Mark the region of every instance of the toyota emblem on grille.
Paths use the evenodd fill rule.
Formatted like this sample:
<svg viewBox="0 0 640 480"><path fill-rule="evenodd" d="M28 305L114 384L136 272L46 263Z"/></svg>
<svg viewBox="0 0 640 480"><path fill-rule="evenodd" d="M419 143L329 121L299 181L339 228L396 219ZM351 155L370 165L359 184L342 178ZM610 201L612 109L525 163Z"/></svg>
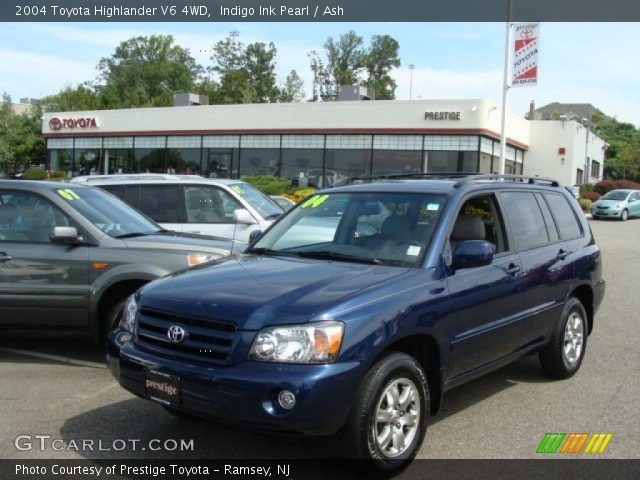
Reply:
<svg viewBox="0 0 640 480"><path fill-rule="evenodd" d="M174 343L179 343L183 341L186 335L186 331L183 327L176 325L172 325L167 332L167 336L170 341Z"/></svg>

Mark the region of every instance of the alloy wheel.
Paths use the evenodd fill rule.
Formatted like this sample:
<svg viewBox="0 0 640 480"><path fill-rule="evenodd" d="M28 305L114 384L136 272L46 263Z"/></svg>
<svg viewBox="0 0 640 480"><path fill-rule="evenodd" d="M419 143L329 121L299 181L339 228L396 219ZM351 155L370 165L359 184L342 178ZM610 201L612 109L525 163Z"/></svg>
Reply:
<svg viewBox="0 0 640 480"><path fill-rule="evenodd" d="M570 313L566 323L563 348L564 356L568 363L572 366L578 362L581 356L584 342L584 322L579 312L574 311Z"/></svg>

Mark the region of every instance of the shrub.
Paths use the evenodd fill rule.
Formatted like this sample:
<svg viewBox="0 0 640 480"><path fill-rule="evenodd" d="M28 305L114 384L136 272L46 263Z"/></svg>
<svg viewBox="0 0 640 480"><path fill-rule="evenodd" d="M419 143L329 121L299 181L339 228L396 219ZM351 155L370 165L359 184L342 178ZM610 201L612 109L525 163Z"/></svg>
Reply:
<svg viewBox="0 0 640 480"><path fill-rule="evenodd" d="M288 191L291 187L291 180L269 176L248 176L241 179L257 188L267 195L280 195Z"/></svg>
<svg viewBox="0 0 640 480"><path fill-rule="evenodd" d="M590 211L592 205L592 201L586 198L580 198L579 201L579 203L583 211L587 212Z"/></svg>
<svg viewBox="0 0 640 480"><path fill-rule="evenodd" d="M613 182L615 187L615 189L640 189L640 184L636 182L630 180L620 179L621 180L616 180Z"/></svg>
<svg viewBox="0 0 640 480"><path fill-rule="evenodd" d="M616 188L613 181L609 180L602 180L594 185L594 190L600 194L603 195Z"/></svg>
<svg viewBox="0 0 640 480"><path fill-rule="evenodd" d="M589 183L584 183L579 186L579 190L580 196L585 196L582 194L589 192L593 192L594 190L594 185Z"/></svg>
<svg viewBox="0 0 640 480"><path fill-rule="evenodd" d="M22 178L26 180L44 180L46 177L46 173L44 169L35 167L32 167L25 171Z"/></svg>
<svg viewBox="0 0 640 480"><path fill-rule="evenodd" d="M306 188L297 189L292 193L286 193L283 195L295 202L298 203L307 197L313 194L317 190L311 186Z"/></svg>
<svg viewBox="0 0 640 480"><path fill-rule="evenodd" d="M601 196L598 192L592 191L588 191L581 194L581 198L590 200L590 201L594 202L598 200Z"/></svg>

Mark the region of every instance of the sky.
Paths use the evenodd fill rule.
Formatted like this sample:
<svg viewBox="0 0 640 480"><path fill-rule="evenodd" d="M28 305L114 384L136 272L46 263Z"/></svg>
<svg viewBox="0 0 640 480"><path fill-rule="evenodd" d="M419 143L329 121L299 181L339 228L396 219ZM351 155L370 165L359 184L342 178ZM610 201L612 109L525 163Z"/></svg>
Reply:
<svg viewBox="0 0 640 480"><path fill-rule="evenodd" d="M410 99L410 64L414 65L412 94L414 99L459 99L484 98L501 102L505 23L66 23L0 23L0 92L6 92L16 101L24 96L38 98L57 92L66 85L74 85L96 78L95 67L101 58L109 56L120 42L137 35L172 34L180 45L189 49L193 57L204 66L208 66L211 45L234 31L239 32L239 39L245 43L273 41L278 48L277 71L279 81L283 81L289 71L295 69L305 81L305 89L310 92L312 79L307 52L320 49L328 36L336 37L352 28L368 42L372 35L389 34L399 42L402 66L391 73L397 82L396 99ZM538 107L554 101L569 103L592 103L606 114L640 126L640 64L637 54L640 48L640 25L636 23L543 23L541 27L539 81L537 86L510 89L507 109L518 114L527 113L531 99Z"/></svg>

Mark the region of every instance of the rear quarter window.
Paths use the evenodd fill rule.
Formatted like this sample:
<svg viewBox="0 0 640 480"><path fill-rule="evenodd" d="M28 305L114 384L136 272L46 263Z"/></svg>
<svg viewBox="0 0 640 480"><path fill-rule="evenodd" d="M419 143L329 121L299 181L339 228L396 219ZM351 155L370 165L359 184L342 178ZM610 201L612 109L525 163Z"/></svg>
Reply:
<svg viewBox="0 0 640 480"><path fill-rule="evenodd" d="M560 236L564 240L573 239L581 236L583 232L578 220L573 209L564 195L549 193L545 193L544 196L555 219Z"/></svg>
<svg viewBox="0 0 640 480"><path fill-rule="evenodd" d="M503 192L500 196L502 207L510 225L511 232L516 249L521 250L525 250L546 244L550 241L542 213L533 192Z"/></svg>

